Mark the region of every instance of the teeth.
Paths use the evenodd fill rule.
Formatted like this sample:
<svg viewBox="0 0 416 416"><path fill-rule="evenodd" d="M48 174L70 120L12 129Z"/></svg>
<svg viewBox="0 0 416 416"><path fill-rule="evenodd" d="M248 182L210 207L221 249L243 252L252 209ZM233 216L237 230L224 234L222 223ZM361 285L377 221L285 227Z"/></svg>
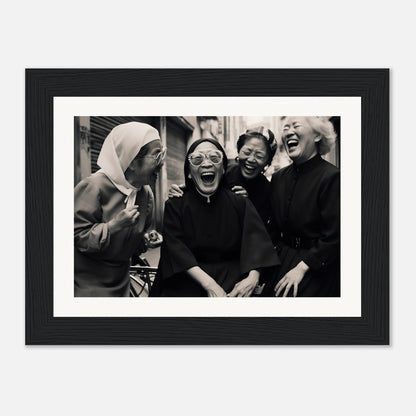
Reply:
<svg viewBox="0 0 416 416"><path fill-rule="evenodd" d="M244 164L244 166L246 169L253 170L255 169L255 166L251 166L251 165Z"/></svg>
<svg viewBox="0 0 416 416"><path fill-rule="evenodd" d="M291 139L293 140L288 140L287 143L289 145L296 145L298 143L297 140L295 140Z"/></svg>
<svg viewBox="0 0 416 416"><path fill-rule="evenodd" d="M202 173L201 174L201 179L204 183L209 184L213 183L215 179L215 174L212 172L204 172Z"/></svg>

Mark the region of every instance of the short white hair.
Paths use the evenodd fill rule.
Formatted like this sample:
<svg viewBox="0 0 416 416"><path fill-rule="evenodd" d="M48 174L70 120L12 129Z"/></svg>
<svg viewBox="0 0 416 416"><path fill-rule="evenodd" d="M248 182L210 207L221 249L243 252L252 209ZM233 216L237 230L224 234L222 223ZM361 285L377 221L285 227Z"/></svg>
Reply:
<svg viewBox="0 0 416 416"><path fill-rule="evenodd" d="M337 135L335 131L332 123L327 116L306 116L304 117L316 133L320 135L321 139L317 144L318 153L321 155L325 155L330 151L337 139ZM290 116L282 116L281 120L285 119Z"/></svg>

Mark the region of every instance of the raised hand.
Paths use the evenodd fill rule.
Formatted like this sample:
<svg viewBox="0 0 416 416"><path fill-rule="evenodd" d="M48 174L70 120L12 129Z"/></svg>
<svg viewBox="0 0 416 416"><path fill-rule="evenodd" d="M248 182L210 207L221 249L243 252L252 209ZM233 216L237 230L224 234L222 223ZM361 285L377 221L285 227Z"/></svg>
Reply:
<svg viewBox="0 0 416 416"><path fill-rule="evenodd" d="M129 208L126 208L119 212L113 219L109 221L108 225L110 232L116 232L128 227L136 223L139 217L140 213L138 210L138 205L135 205Z"/></svg>

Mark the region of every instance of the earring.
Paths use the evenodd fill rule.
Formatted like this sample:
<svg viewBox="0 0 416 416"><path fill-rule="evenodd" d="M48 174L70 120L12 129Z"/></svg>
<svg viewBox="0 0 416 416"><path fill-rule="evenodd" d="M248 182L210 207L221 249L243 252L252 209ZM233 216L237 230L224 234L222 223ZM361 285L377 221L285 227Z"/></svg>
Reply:
<svg viewBox="0 0 416 416"><path fill-rule="evenodd" d="M236 163L237 162L239 161L239 157L237 155L235 158Z"/></svg>

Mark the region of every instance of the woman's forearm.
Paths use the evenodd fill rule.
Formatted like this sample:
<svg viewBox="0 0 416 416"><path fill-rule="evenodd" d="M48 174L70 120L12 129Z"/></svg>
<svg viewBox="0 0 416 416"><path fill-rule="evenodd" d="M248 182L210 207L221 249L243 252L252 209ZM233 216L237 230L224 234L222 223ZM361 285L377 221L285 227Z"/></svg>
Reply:
<svg viewBox="0 0 416 416"><path fill-rule="evenodd" d="M259 282L260 276L260 272L256 270L252 270L248 273L247 278L248 279L252 280L255 285L257 285Z"/></svg>
<svg viewBox="0 0 416 416"><path fill-rule="evenodd" d="M210 276L198 266L194 266L187 270L186 273L197 282L198 282L207 293L207 297L226 297L227 295L223 288Z"/></svg>
<svg viewBox="0 0 416 416"><path fill-rule="evenodd" d="M208 289L212 284L216 283L214 279L211 277L204 271L198 266L194 266L187 270L186 273L202 286L205 290L209 290Z"/></svg>
<svg viewBox="0 0 416 416"><path fill-rule="evenodd" d="M299 262L296 267L297 268L305 274L306 274L307 270L308 272L310 268L303 260Z"/></svg>

